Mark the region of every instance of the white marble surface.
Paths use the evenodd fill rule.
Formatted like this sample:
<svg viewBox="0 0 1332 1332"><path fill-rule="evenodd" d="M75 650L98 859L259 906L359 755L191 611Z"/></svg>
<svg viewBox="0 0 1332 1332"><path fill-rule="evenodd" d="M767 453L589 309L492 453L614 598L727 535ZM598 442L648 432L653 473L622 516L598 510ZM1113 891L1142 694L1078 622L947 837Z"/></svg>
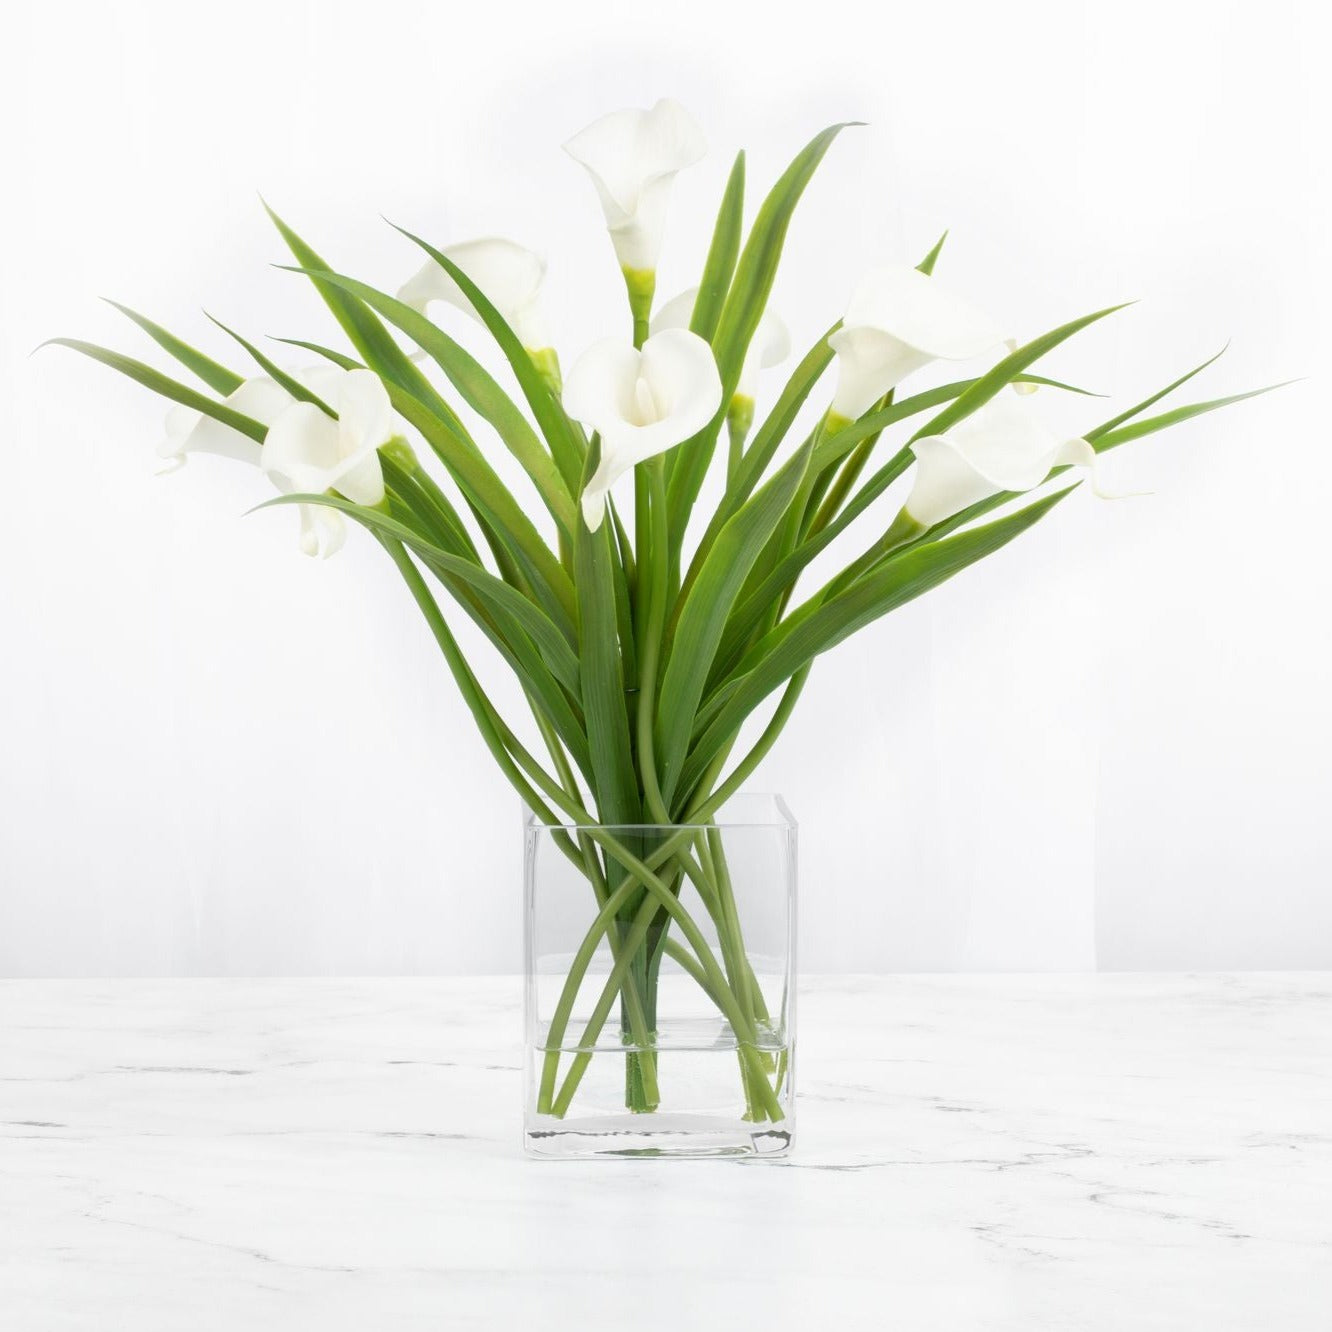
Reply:
<svg viewBox="0 0 1332 1332"><path fill-rule="evenodd" d="M530 1162L519 1152L519 986L515 980L0 982L0 1326L7 1332L267 1332L423 1329L788 1329L1161 1329L1325 1332L1332 1327L1332 975L916 977L806 981L801 992L799 1148L786 1162Z"/></svg>

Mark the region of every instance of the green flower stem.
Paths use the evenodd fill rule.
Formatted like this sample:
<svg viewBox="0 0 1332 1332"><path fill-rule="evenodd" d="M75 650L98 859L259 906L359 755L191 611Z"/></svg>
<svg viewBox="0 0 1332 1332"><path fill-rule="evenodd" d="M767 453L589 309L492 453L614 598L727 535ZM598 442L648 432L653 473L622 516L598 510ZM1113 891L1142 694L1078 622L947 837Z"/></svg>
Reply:
<svg viewBox="0 0 1332 1332"><path fill-rule="evenodd" d="M682 818L681 825L689 825L710 818L745 782L773 745L789 719L810 672L808 664L792 678L767 726L757 742L726 780L710 794L700 795ZM580 947L579 956L586 952L586 959L579 965L577 957L567 976L557 1005L555 1018L563 1017L559 1028L554 1018L550 1029L561 1037L588 963L615 913L606 914L604 910L594 921ZM695 834L690 826L682 826L648 857L647 865L655 869L676 854ZM543 1077L553 1086L558 1067L559 1051L547 1051ZM708 775L713 780L725 761L725 752L714 761ZM624 901L628 899L634 883L627 881L620 886ZM714 978L704 975L708 983L704 988L716 999ZM582 1044L587 1045L597 1037L595 1031L590 1038L585 1034ZM608 983L609 997L613 998L616 989ZM649 924L655 912L654 907L647 918ZM627 946L634 947L632 936ZM539 1105L550 1104L544 1098Z"/></svg>
<svg viewBox="0 0 1332 1332"><path fill-rule="evenodd" d="M775 742L791 714L811 668L807 666L793 677L768 725L758 741L723 784L709 795L700 795L680 821L685 826L709 819L745 782ZM570 969L557 1005L556 1015L563 1010L565 1026L587 965L612 916L599 916L590 927L579 950L587 952L587 961ZM692 827L684 826L673 834L647 858L646 865L655 869L677 854L694 835ZM696 964L689 966L683 961L689 955L668 939L666 951L696 979L722 1009L712 979ZM547 1051L543 1078L548 1078L552 1087L558 1068L559 1051ZM719 775L726 756L723 751L709 769L706 786ZM617 987L608 982L604 996L612 1000ZM587 1045L596 1039L599 1027L589 1037L585 1032L583 1044ZM627 882L622 887L626 901L633 884ZM627 946L634 947L632 937ZM584 1059L578 1068L586 1067ZM585 823L591 820L583 814Z"/></svg>
<svg viewBox="0 0 1332 1332"><path fill-rule="evenodd" d="M651 896L643 902L633 922L627 942L627 952L641 945L660 905L678 925L708 979L751 1067L758 1066L757 1033L749 1026L711 950L693 918L657 874L642 861L624 849L604 828L590 828L588 833L619 861L630 876L611 894L576 953L549 1028L547 1057L543 1071L538 1108L550 1114L554 1065L550 1055L557 1055L580 983L603 933L640 883ZM781 1107L765 1083L760 1109L774 1118L781 1118ZM630 964L623 954L611 970L618 989L617 970ZM585 1035L581 1048L590 1044Z"/></svg>
<svg viewBox="0 0 1332 1332"><path fill-rule="evenodd" d="M838 489L839 483L845 482L845 490L849 490L878 438L877 434L862 440L842 463L840 468L833 466L822 469L812 476L809 491L805 497L800 516L799 536L802 541L812 533L816 519L829 492ZM829 412L822 429L820 443L853 426L854 422L834 412ZM881 410L891 398L891 393L887 399L881 399L872 409L873 413Z"/></svg>
<svg viewBox="0 0 1332 1332"><path fill-rule="evenodd" d="M743 1015L711 951L688 912L684 910L655 875L640 862L626 867L639 877L679 925L699 960L710 989L739 1039L739 1056L751 1075L745 1086L756 1097L752 1117L779 1120L784 1116L780 1104L768 1084L756 1043L757 1033L746 1026ZM554 1073L548 1049L538 1100L538 1111L563 1117L593 1053L590 1047L600 1032L630 962L623 954L613 967L587 1025L569 1073L557 1097L551 1097ZM639 909L626 942L626 955L641 946L657 912L653 901L647 899ZM587 950L580 949L571 969L581 980L596 945ZM570 1014L558 1007L550 1028L561 1039ZM631 891L634 883L627 881L612 895L598 920L615 904L616 898Z"/></svg>
<svg viewBox="0 0 1332 1332"><path fill-rule="evenodd" d="M753 1080L773 1072L771 1053L757 1049L757 1024L752 1007L737 998L757 986L737 929L731 931L721 904L721 891L701 865L684 850L676 855L717 925L723 952L739 981L722 976L705 941L701 945L713 970L710 976L704 967L700 983L732 1025L738 1039L743 1085L751 1121L773 1117L772 1092L765 1080L761 1089ZM631 960L612 969L579 1043L579 1051L555 1103L567 1107L590 1061L592 1051ZM568 1014L604 927L595 922L582 946L587 949L586 959L576 958L565 983L550 1030L562 1040ZM649 900L641 905L624 945L629 953L643 946L657 914L657 906ZM542 1082L553 1081L559 1046L548 1051ZM735 1022L734 1008L739 1007L744 1025ZM561 1009L567 1010L563 1023L558 1019ZM695 837L697 829L687 829L682 831Z"/></svg>
<svg viewBox="0 0 1332 1332"><path fill-rule="evenodd" d="M633 324L633 339L635 348L640 350L649 335L651 309L655 293L656 275L654 270L623 268L622 272L626 285Z"/></svg>
<svg viewBox="0 0 1332 1332"><path fill-rule="evenodd" d="M885 533L834 579L829 582L820 596L824 597L832 595L851 584L864 573L870 570L888 555L924 534L927 529L903 508L895 517Z"/></svg>
<svg viewBox="0 0 1332 1332"><path fill-rule="evenodd" d="M657 675L666 613L668 569L663 555L667 549L668 527L663 458L659 455L636 468L636 479L647 483L639 486L640 503L637 529L646 544L640 548L638 566L646 583L646 596L640 603L645 605L638 650L638 692L636 697L635 730L641 786L649 817L658 823L669 824L670 820L660 788L655 755L654 732ZM643 987L647 1011L653 1020L648 1029L655 1027L656 1000L660 962L660 931L655 939L650 930L631 973ZM627 1055L626 1064L631 1104L636 1087L636 1064L653 1057L646 1052Z"/></svg>
<svg viewBox="0 0 1332 1332"><path fill-rule="evenodd" d="M663 458L659 455L642 464L648 474L649 550L655 555L650 564L646 616L639 654L639 691L636 721L639 764L645 799L653 819L664 826L672 822L660 788L655 758L654 729L657 675L667 610L668 590L668 571L664 556L668 539L667 500Z"/></svg>
<svg viewBox="0 0 1332 1332"><path fill-rule="evenodd" d="M726 421L728 432L728 453L726 478L728 487L733 485L742 461L744 445L753 423L755 408L754 399L746 395L736 394L732 399L727 412Z"/></svg>
<svg viewBox="0 0 1332 1332"><path fill-rule="evenodd" d="M655 1023L644 1005L644 990L637 976L626 976L622 991L625 1028L633 1043L641 1047L651 1043ZM653 1110L660 1102L654 1053L644 1048L632 1067L630 1080L635 1089L636 1109ZM591 885L599 906L604 906L609 890L592 841L580 828L577 837L579 859L566 850L567 857L581 869ZM578 800L576 779L556 733L529 696L534 718L551 754L561 781L572 801ZM621 942L614 929L607 935L614 959L618 961ZM566 833L559 832L552 834L558 845L568 841Z"/></svg>
<svg viewBox="0 0 1332 1332"><path fill-rule="evenodd" d="M536 371L557 402L561 399L563 384L558 354L554 348L547 347L540 349L528 349L529 356Z"/></svg>

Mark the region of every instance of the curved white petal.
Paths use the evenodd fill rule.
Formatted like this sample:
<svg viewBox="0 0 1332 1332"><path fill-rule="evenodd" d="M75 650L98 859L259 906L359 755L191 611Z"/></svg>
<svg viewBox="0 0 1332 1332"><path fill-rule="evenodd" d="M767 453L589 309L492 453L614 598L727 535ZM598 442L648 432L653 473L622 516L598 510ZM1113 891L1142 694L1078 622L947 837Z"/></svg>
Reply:
<svg viewBox="0 0 1332 1332"><path fill-rule="evenodd" d="M650 323L650 333L655 334L671 329L688 329L692 318L693 312L700 289L696 286L683 291L662 305L652 317Z"/></svg>
<svg viewBox="0 0 1332 1332"><path fill-rule="evenodd" d="M737 383L736 395L752 399L756 396L761 371L779 364L790 355L790 340L789 333L783 321L769 309L765 309L749 345Z"/></svg>
<svg viewBox="0 0 1332 1332"><path fill-rule="evenodd" d="M935 359L963 360L979 355L1004 342L1003 333L992 321L917 269L892 265L872 271L863 278L853 294L840 330L828 340L839 356L839 382L832 410L847 419L857 418L910 373Z"/></svg>
<svg viewBox="0 0 1332 1332"><path fill-rule="evenodd" d="M357 504L374 505L383 499L384 487L377 449L393 435L392 407L382 381L370 370L345 371L320 395L339 418L335 420L313 403L295 402L282 412L268 429L260 465L283 488L301 492L320 493L335 489Z"/></svg>
<svg viewBox="0 0 1332 1332"><path fill-rule="evenodd" d="M649 109L628 109L603 116L564 144L565 150L589 171L597 190L622 268L654 271L660 248L671 181L677 172L699 160L707 150L703 134L692 116L673 99L662 99Z"/></svg>
<svg viewBox="0 0 1332 1332"><path fill-rule="evenodd" d="M308 556L326 559L340 550L345 542L346 524L343 515L337 511L321 505L303 504L297 506L300 517L300 549Z"/></svg>
<svg viewBox="0 0 1332 1332"><path fill-rule="evenodd" d="M348 372L338 365L325 361L295 371L292 376L322 400L331 404L331 400L336 394L342 379Z"/></svg>
<svg viewBox="0 0 1332 1332"><path fill-rule="evenodd" d="M829 344L838 357L838 382L831 406L832 413L849 420L856 420L911 373L929 363L932 357L879 330L866 327L844 328L829 336Z"/></svg>
<svg viewBox="0 0 1332 1332"><path fill-rule="evenodd" d="M1089 443L1083 439L1061 440L1020 400L1006 394L993 400L943 435L923 438L912 445L918 463L912 491L904 507L907 513L927 528L982 500L1004 491L1023 492L1042 484L1053 467L1064 464L1094 466L1096 454Z"/></svg>
<svg viewBox="0 0 1332 1332"><path fill-rule="evenodd" d="M617 479L636 464L677 445L703 428L714 416L721 402L722 386L709 344L687 330L667 329L648 338L641 351L612 338L594 345L574 366L564 388L565 409L598 432L601 442L601 459L581 498L585 520L594 531L602 519L606 494Z"/></svg>
<svg viewBox="0 0 1332 1332"><path fill-rule="evenodd" d="M593 344L575 363L566 377L562 395L564 408L573 417L603 432L608 423L627 418L633 410L633 386L638 374L641 357L632 345L617 338L608 338Z"/></svg>
<svg viewBox="0 0 1332 1332"><path fill-rule="evenodd" d="M513 329L526 349L537 352L549 345L538 301L546 270L542 257L510 240L499 238L483 238L447 246L442 252L472 280ZM399 299L424 313L431 301L443 300L477 318L476 312L453 278L432 258L398 292Z"/></svg>
<svg viewBox="0 0 1332 1332"><path fill-rule="evenodd" d="M260 445L246 435L202 413L178 405L169 412L166 421L166 438L159 446L158 455L167 458L182 458L190 452L205 452L258 464L261 452ZM257 376L244 382L223 399L226 405L266 426L294 400L273 380L265 376Z"/></svg>
<svg viewBox="0 0 1332 1332"><path fill-rule="evenodd" d="M755 398L761 370L780 364L790 353L789 333L783 321L769 309L765 309L748 348L735 390L737 397ZM650 329L653 334L670 329L688 329L699 291L697 286L679 294L663 305L652 318Z"/></svg>
<svg viewBox="0 0 1332 1332"><path fill-rule="evenodd" d="M285 481L289 489L304 493L321 493L331 487L331 478L341 464L339 427L337 422L312 403L295 402L269 427L262 453L261 465L265 473Z"/></svg>

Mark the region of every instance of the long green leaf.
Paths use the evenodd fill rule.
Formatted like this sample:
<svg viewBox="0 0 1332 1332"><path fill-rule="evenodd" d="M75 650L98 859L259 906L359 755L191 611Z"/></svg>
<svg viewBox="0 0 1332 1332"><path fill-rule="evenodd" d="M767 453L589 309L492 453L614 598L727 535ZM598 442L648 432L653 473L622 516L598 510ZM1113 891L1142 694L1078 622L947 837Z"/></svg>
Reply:
<svg viewBox="0 0 1332 1332"><path fill-rule="evenodd" d="M582 471L586 445L581 430L566 414L511 327L471 278L443 253L420 237L400 227L395 227L444 269L466 297L493 337L514 373L571 494L576 494Z"/></svg>
<svg viewBox="0 0 1332 1332"><path fill-rule="evenodd" d="M127 306L105 297L107 303L134 322L176 360L190 370L211 389L225 397L236 390L244 382L243 377L187 344L163 327Z"/></svg>
<svg viewBox="0 0 1332 1332"><path fill-rule="evenodd" d="M76 339L54 338L43 344L61 346L74 350L115 370L160 395L199 412L242 433L258 443L262 443L267 429L263 424L165 375L148 365L101 346Z"/></svg>
<svg viewBox="0 0 1332 1332"><path fill-rule="evenodd" d="M1228 349L1228 343L1217 352L1161 389L1126 410L1115 415L1084 436L1091 441L1113 430L1120 425L1134 418L1214 364Z"/></svg>
<svg viewBox="0 0 1332 1332"><path fill-rule="evenodd" d="M688 737L730 613L753 564L799 492L813 449L812 438L731 518L723 528L679 610L660 691L658 753L662 766L662 790L668 805L672 799L687 750Z"/></svg>
<svg viewBox="0 0 1332 1332"><path fill-rule="evenodd" d="M262 370L296 400L312 403L333 418L337 414L311 390L299 380L285 371L255 345L212 315L208 315L209 319L248 352Z"/></svg>
<svg viewBox="0 0 1332 1332"><path fill-rule="evenodd" d="M747 669L692 749L681 778L681 788L688 791L710 761L764 699L812 659L876 619L937 586L971 564L999 549L1032 526L1071 491L1064 489L1006 517L940 541L908 548L838 595L782 622L752 649L746 659Z"/></svg>
<svg viewBox="0 0 1332 1332"><path fill-rule="evenodd" d="M1014 381L1032 364L1061 343L1092 324L1134 303L1124 302L1086 315L1060 326L1021 346L999 362L914 435L913 440L941 434L970 415Z"/></svg>
<svg viewBox="0 0 1332 1332"><path fill-rule="evenodd" d="M613 539L608 522L603 522L595 533L579 521L573 541L575 580L579 595L580 659L583 704L598 814L605 824L634 824L641 819L623 672L623 660L619 647L610 543Z"/></svg>
<svg viewBox="0 0 1332 1332"><path fill-rule="evenodd" d="M769 299L792 216L803 192L836 136L849 124L838 124L825 129L806 145L771 190L761 206L744 247L719 322L713 345L723 386L722 402L713 421L691 440L681 444L671 473L669 499L672 539L679 545L712 456L715 442L736 387L746 352Z"/></svg>
<svg viewBox="0 0 1332 1332"><path fill-rule="evenodd" d="M690 330L710 342L716 331L738 259L742 230L745 175L745 154L742 150L736 157L723 194L690 323Z"/></svg>
<svg viewBox="0 0 1332 1332"><path fill-rule="evenodd" d="M566 626L573 626L576 614L576 596L567 572L543 540L524 511L466 434L457 432L409 392L392 383L387 385L393 408L419 432L448 469L489 535L519 563L545 608Z"/></svg>
<svg viewBox="0 0 1332 1332"><path fill-rule="evenodd" d="M297 262L298 270L309 278L331 312L367 365L384 379L404 389L446 418L452 413L419 369L398 345L380 319L353 295L311 274L328 271L333 268L265 203L265 208Z"/></svg>
<svg viewBox="0 0 1332 1332"><path fill-rule="evenodd" d="M364 363L346 354L311 341L291 338L274 337L274 341L308 350L318 355L343 369L352 369L365 368Z"/></svg>
<svg viewBox="0 0 1332 1332"><path fill-rule="evenodd" d="M351 293L403 331L439 365L466 402L491 425L533 481L551 513L566 534L571 532L575 516L573 499L551 456L545 449L525 417L490 374L464 348L420 312L393 297L355 279L325 270L318 277Z"/></svg>
<svg viewBox="0 0 1332 1332"><path fill-rule="evenodd" d="M385 514L334 495L287 494L258 505L255 511L294 504L316 504L345 513L369 530L407 545L447 584L455 578L472 590L493 619L492 626L478 620L484 630L497 626L500 632L487 634L515 672L540 701L582 767L587 763L587 750L581 742L582 724L555 685L556 680L577 695L580 683L577 661L565 639L542 611L516 590L470 561L447 552L411 526ZM458 598L464 609L469 609L465 598Z"/></svg>
<svg viewBox="0 0 1332 1332"><path fill-rule="evenodd" d="M835 325L808 352L793 372L778 399L741 459L740 466L713 514L693 558L685 587L692 581L724 525L749 497L778 449L813 388L834 357L826 339L839 325Z"/></svg>
<svg viewBox="0 0 1332 1332"><path fill-rule="evenodd" d="M1297 382L1292 380L1254 390L1180 407L1168 412L1110 430L1102 428L1091 432L1085 437L1099 453L1230 405L1263 395Z"/></svg>

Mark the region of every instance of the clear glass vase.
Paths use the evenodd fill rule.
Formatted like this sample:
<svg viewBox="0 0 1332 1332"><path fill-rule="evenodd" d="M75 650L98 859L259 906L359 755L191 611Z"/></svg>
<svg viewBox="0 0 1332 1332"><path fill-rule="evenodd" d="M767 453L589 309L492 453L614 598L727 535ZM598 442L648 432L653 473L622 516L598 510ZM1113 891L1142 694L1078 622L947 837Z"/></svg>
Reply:
<svg viewBox="0 0 1332 1332"><path fill-rule="evenodd" d="M742 794L731 801L714 822L674 826L547 825L528 815L525 825L526 1061L525 1146L538 1157L781 1155L792 1144L796 824L780 797Z"/></svg>

